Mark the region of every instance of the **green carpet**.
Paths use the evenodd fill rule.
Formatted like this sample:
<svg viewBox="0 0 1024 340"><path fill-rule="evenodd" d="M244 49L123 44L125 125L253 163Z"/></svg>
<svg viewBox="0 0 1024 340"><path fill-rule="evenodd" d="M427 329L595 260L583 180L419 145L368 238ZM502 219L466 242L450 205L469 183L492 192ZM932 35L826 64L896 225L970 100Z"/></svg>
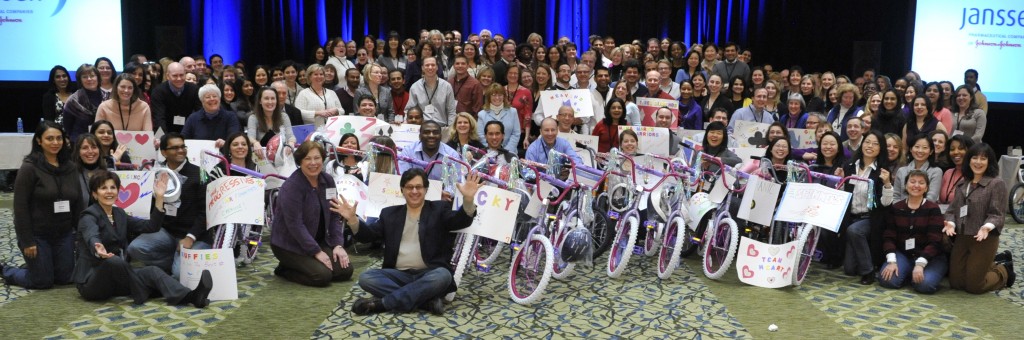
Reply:
<svg viewBox="0 0 1024 340"><path fill-rule="evenodd" d="M72 285L38 292L0 284L0 339L65 338L191 338L232 339L255 338L282 339L317 338L613 338L633 339L752 338L786 339L803 338L1019 338L1018 326L1024 322L1024 284L990 294L972 295L944 288L934 295L924 296L907 289L895 290L859 285L855 278L814 266L803 286L772 290L747 286L730 273L720 281L710 280L699 273L699 260L688 258L670 280L657 280L653 258L634 257L621 279L607 279L602 268L607 258L596 259L596 268L579 269L568 281L552 280L542 300L531 306L518 305L509 300L507 288L507 253L489 273L468 272L458 296L442 317L421 313L356 316L348 311L355 300L368 295L350 281L325 288L304 287L271 275L276 262L266 247L252 266L238 269L239 300L215 302L205 309L168 306L157 298L136 307L123 297L102 303L84 302ZM15 244L9 194L0 194L0 259L15 265L23 263ZM1002 247L1024 255L1024 228L1010 224L1001 239ZM364 269L380 267L379 251L352 252L357 277ZM775 333L766 328L774 322L780 328Z"/></svg>

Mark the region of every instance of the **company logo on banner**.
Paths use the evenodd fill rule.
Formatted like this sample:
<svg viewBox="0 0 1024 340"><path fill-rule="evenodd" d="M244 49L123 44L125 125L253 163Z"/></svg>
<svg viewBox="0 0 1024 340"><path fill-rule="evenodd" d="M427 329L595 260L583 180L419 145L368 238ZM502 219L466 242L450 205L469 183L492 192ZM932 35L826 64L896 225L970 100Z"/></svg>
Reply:
<svg viewBox="0 0 1024 340"><path fill-rule="evenodd" d="M477 208L475 217L470 227L458 230L455 232L469 234L489 238L501 242L510 243L512 234L518 214L519 203L521 196L516 193L490 186L484 186L479 189L474 198Z"/></svg>
<svg viewBox="0 0 1024 340"><path fill-rule="evenodd" d="M648 98L636 98L636 104L640 109L643 112L642 125L647 126L656 126L656 111L662 107L668 107L672 113L672 121L670 125L670 129L676 129L678 126L679 106L679 102L676 100L657 98Z"/></svg>
<svg viewBox="0 0 1024 340"><path fill-rule="evenodd" d="M217 179L207 185L207 200L206 211L207 217L206 222L207 228L230 223L264 225L264 196L265 184L264 180L250 177L229 176Z"/></svg>
<svg viewBox="0 0 1024 340"><path fill-rule="evenodd" d="M139 166L146 162L154 162L157 158L157 151L153 143L155 139L152 132L148 131L116 131L115 138L120 145L126 145L128 154L133 165Z"/></svg>
<svg viewBox="0 0 1024 340"><path fill-rule="evenodd" d="M806 223L837 232L842 221L852 196L849 192L833 189L817 183L788 183L781 202L776 212L775 220L798 223Z"/></svg>
<svg viewBox="0 0 1024 340"><path fill-rule="evenodd" d="M551 90L541 91L541 105L545 117L553 117L557 115L558 109L562 106L567 105L573 108L575 118L594 116L593 102L592 95L589 89L575 89L573 90Z"/></svg>
<svg viewBox="0 0 1024 340"><path fill-rule="evenodd" d="M792 277L797 258L800 254L800 250L797 245L798 241L795 241L780 245L767 244L742 236L740 243L736 263L737 274L741 282L760 287L769 288L780 288L792 284Z"/></svg>
<svg viewBox="0 0 1024 340"><path fill-rule="evenodd" d="M369 175L370 180L368 184L368 200L361 202L361 205L366 204L366 217L379 217L382 209L386 207L397 205L404 205L405 201L401 191L400 182L401 176L397 175L374 172ZM425 198L427 200L440 200L441 196L442 182L435 180L430 180L428 189Z"/></svg>
<svg viewBox="0 0 1024 340"><path fill-rule="evenodd" d="M179 282L184 286L193 290L198 284L203 270L210 270L213 281L213 288L207 298L212 301L234 300L238 299L238 292L233 249L229 248L198 250L182 248L180 252L180 269Z"/></svg>
<svg viewBox="0 0 1024 340"><path fill-rule="evenodd" d="M153 185L151 180L152 176L152 171L114 171L120 179L121 183L115 205L116 206L125 210L128 215L139 218L150 219L150 209L152 205Z"/></svg>

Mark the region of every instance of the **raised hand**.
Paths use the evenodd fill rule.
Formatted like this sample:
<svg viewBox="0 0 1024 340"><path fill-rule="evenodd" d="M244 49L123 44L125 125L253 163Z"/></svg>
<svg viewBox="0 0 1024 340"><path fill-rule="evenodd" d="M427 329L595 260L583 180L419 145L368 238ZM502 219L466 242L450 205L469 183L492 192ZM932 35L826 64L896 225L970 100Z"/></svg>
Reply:
<svg viewBox="0 0 1024 340"><path fill-rule="evenodd" d="M464 183L458 184L456 185L459 190L462 194L464 198L471 199L476 193L481 186L479 173L475 171L471 171L467 176Z"/></svg>
<svg viewBox="0 0 1024 340"><path fill-rule="evenodd" d="M354 201L351 205L343 196L339 196L340 200L338 199L334 199L330 200L331 207L330 208L331 211L336 213L344 219L348 221L354 221L356 218L356 214L358 203Z"/></svg>

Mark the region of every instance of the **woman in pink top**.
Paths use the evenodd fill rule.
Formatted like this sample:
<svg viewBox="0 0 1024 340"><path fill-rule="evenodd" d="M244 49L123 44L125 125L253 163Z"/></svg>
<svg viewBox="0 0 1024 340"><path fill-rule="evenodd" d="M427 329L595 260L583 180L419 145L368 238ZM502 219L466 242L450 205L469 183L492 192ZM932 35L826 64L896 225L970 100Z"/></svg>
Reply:
<svg viewBox="0 0 1024 340"><path fill-rule="evenodd" d="M116 130L137 131L153 131L150 107L146 102L140 99L141 90L135 84L132 74L123 73L114 80L115 87L112 92L110 99L103 102L99 105L94 121L106 120L112 123Z"/></svg>
<svg viewBox="0 0 1024 340"><path fill-rule="evenodd" d="M939 83L937 82L930 82L925 87L925 95L930 99L932 103L935 103L935 110L933 114L946 129L946 131L953 131L953 120L951 111L940 104L945 102L945 95Z"/></svg>

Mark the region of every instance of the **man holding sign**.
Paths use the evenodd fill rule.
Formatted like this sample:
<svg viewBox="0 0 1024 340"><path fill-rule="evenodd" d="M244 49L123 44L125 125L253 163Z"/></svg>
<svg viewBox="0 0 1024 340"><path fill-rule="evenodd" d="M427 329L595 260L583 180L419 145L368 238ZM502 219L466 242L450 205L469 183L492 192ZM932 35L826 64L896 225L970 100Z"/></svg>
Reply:
<svg viewBox="0 0 1024 340"><path fill-rule="evenodd" d="M370 225L356 217L357 202L349 202L343 198L331 201L331 210L339 214L352 230L356 239L363 242L383 241L385 246L382 269L369 270L360 275L359 285L375 297L360 299L351 307L355 314L364 315L388 311L408 312L420 307L436 315L443 314L444 308L441 299L445 294L456 290L453 279L453 270L450 266L455 235L449 232L470 226L476 213L476 206L473 199L480 186L478 173L470 172L464 184L456 185L463 196L463 208L452 212L451 203L443 201L426 201L425 197L429 183L426 173L419 169L411 169L403 173L400 182L400 189L406 201L405 205L392 206L384 209L379 220Z"/></svg>

